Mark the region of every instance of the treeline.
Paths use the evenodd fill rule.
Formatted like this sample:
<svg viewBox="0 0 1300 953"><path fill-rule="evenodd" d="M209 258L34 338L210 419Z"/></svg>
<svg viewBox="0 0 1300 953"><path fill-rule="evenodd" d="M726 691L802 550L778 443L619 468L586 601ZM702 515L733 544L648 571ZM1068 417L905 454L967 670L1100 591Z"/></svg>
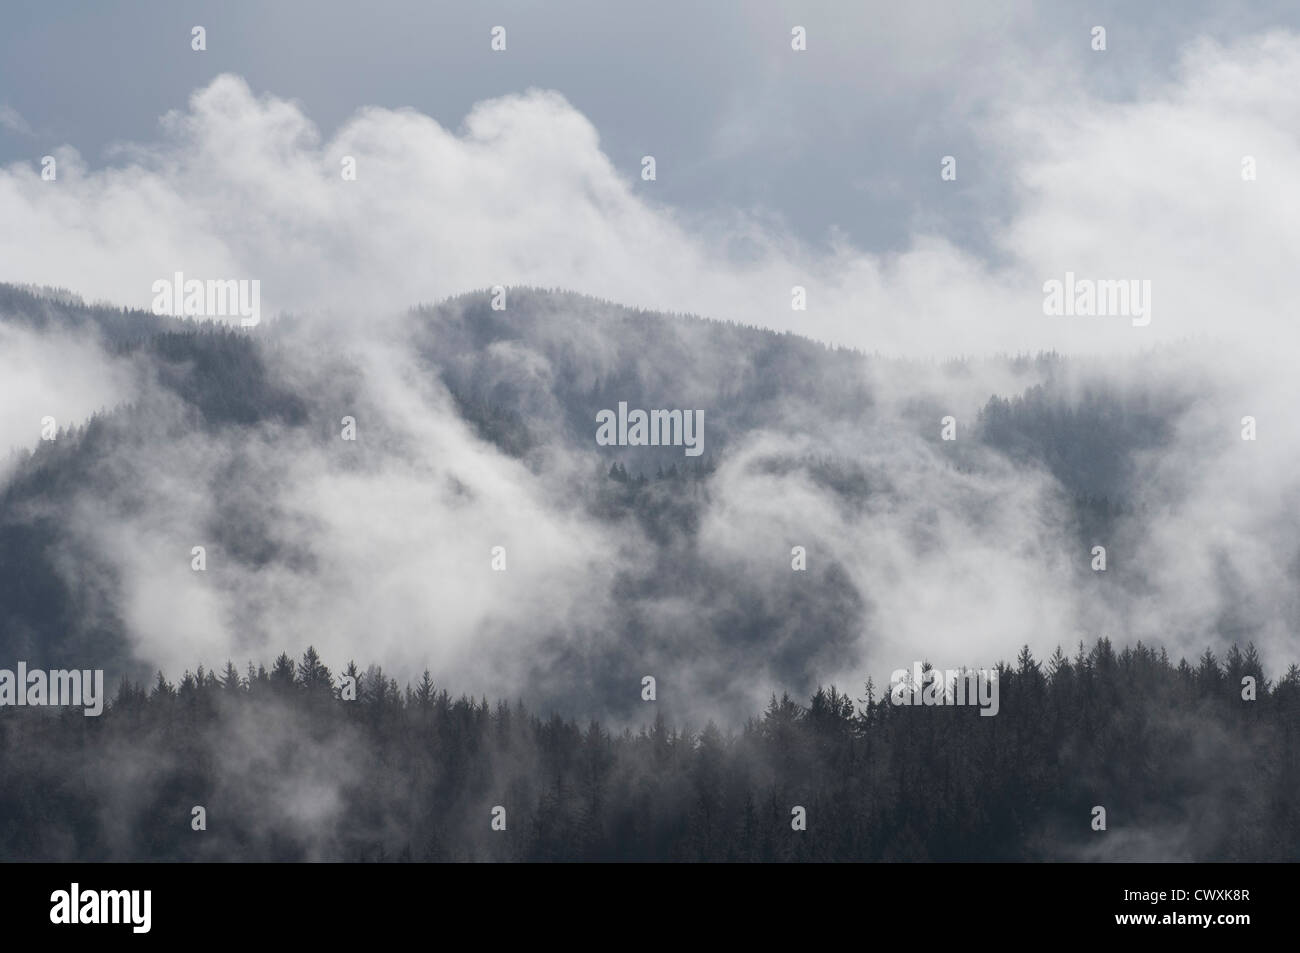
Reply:
<svg viewBox="0 0 1300 953"><path fill-rule="evenodd" d="M0 709L0 856L7 860L723 860L1300 860L1296 742L1300 723L1300 670L1293 664L1277 682L1266 680L1253 646L1218 659L1208 650L1194 666L1138 644L1117 653L1105 638L1069 657L1060 651L1042 664L1025 649L1014 665L1000 665L1000 713L982 718L977 707L895 707L870 681L858 699L829 687L802 704L783 696L734 732L669 727L661 716L635 731L540 717L519 704L455 697L428 676L404 688L377 667L332 673L312 649L296 663L284 654L270 667L187 672L176 685L160 674L150 687L122 681L108 710L96 719L75 710ZM1095 807L1106 809L1106 830L1094 830ZM804 808L806 830L794 830L795 808Z"/></svg>

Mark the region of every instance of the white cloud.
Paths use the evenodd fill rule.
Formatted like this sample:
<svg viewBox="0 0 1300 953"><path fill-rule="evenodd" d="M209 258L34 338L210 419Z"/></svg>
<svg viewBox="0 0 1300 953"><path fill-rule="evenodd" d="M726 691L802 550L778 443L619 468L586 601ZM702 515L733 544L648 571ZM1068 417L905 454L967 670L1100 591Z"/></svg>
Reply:
<svg viewBox="0 0 1300 953"><path fill-rule="evenodd" d="M41 438L43 418L52 417L59 430L83 423L88 416L102 409L110 409L130 397L134 391L128 366L107 356L90 336L65 333L41 333L16 325L0 324L0 380L3 384L3 398L0 402L0 488L3 484L9 451L34 447Z"/></svg>
<svg viewBox="0 0 1300 953"><path fill-rule="evenodd" d="M19 112L8 104L0 103L0 126L20 135L29 136L33 134L31 127Z"/></svg>
<svg viewBox="0 0 1300 953"><path fill-rule="evenodd" d="M31 166L0 170L0 257L7 279L69 285L89 296L148 306L152 281L180 270L192 277L261 278L264 309L326 309L356 322L415 302L500 283L563 287L647 307L725 317L879 351L927 355L1045 348L1123 356L1116 377L1203 375L1205 401L1177 422L1174 448L1141 464L1142 503L1161 514L1156 533L1116 559L1141 559L1153 590L1115 606L1086 603L1059 571L1059 539L1038 534L1057 517L1045 476L1000 473L958 481L917 441L869 448L864 457L908 474L917 502L844 524L822 491L745 469L766 438L757 433L718 476L721 502L700 531L721 558L739 564L801 530L837 552L851 578L873 594L875 618L888 628L876 664L906 664L906 649L925 639L973 664L984 651L1008 653L1039 632L1038 647L1103 633L1197 640L1235 598L1263 610L1274 647L1284 646L1287 606L1269 598L1284 581L1269 565L1291 551L1277 519L1294 505L1300 446L1290 355L1298 344L1286 276L1296 241L1297 186L1283 171L1300 165L1300 38L1280 33L1225 47L1206 42L1187 49L1179 77L1120 104L1068 85L1002 104L985 130L1017 203L995 237L1005 258L994 266L936 233L917 233L907 251L880 257L840 240L824 252L799 243L758 212L705 223L649 200L635 169L616 169L601 151L596 129L556 93L534 92L480 103L457 134L412 111L363 110L326 143L294 103L253 95L241 79L225 75L194 95L188 111L167 116L161 142L123 149L117 166L93 171L64 149L57 183L42 182ZM310 574L281 565L222 584L208 600L187 598L195 631L176 641L177 608L159 595L198 586L173 538L92 510L83 515L107 552L135 546L125 613L145 656L178 668L199 652L240 651L241 604L282 644L314 641L331 659L351 655L357 630L370 629L374 651L411 669L434 662L462 675L504 657L493 640L537 617L598 627L606 578L629 563L618 542L554 504L566 474L552 470L541 480L476 440L404 363L402 348L373 341L363 355L383 370L367 375L365 398L396 422L393 436L419 453L384 453L382 473L354 472L305 445L292 455L279 527L322 557ZM1151 326L1135 329L1126 318L1049 318L1042 314L1042 283L1069 271L1085 277L1151 279L1154 301ZM508 545L512 591L488 582L486 549L476 563L429 539L472 534ZM205 509L181 493L157 517L197 531ZM1143 361L1148 347L1197 337L1215 340L1184 357ZM1257 445L1227 439L1246 413L1263 420ZM177 472L203 472L202 447L175 446ZM948 546L928 549L907 534L930 517ZM998 533L958 516L976 499ZM429 486L469 485L473 501L430 494ZM808 287L809 311L790 312L790 286ZM988 393L962 393L959 411L968 420ZM1241 181L1240 159L1256 156L1260 180ZM358 181L340 179L342 156L357 157ZM1037 543L1009 556L998 547L1009 538ZM503 348L502 362L530 360ZM519 365L542 380L551 369ZM1225 566L1240 581L1225 591Z"/></svg>
<svg viewBox="0 0 1300 953"><path fill-rule="evenodd" d="M634 169L616 169L601 151L597 131L558 94L536 91L479 103L457 135L414 111L364 109L326 143L296 104L270 96L256 98L241 79L225 75L194 94L188 111L165 117L161 141L122 149L118 166L91 171L69 150L57 183L41 182L33 167L13 166L0 173L0 213L11 225L0 239L6 279L66 284L71 261L81 293L147 307L152 281L181 269L189 276L260 277L266 309L399 307L497 283L566 287L642 306L732 318L874 350L927 354L1044 348L1130 351L1191 335L1292 334L1285 291L1278 282L1298 228L1286 211L1296 205L1296 186L1282 171L1300 161L1294 123L1300 108L1300 39L1277 33L1225 48L1205 41L1187 50L1177 81L1149 90L1135 102L1115 103L1063 85L1047 103L1041 95L1005 102L985 127L1003 176L1016 182L1013 215L996 236L1006 260L994 267L936 233L917 233L905 252L870 255L841 240L827 252L809 249L759 214L703 223L655 203ZM1042 315L1042 283L1069 270L1082 277L1147 278L1153 282L1153 323L1138 330L1122 319L1049 318ZM1239 162L1248 153L1259 162L1259 181L1242 182ZM809 311L790 311L789 288L808 287ZM343 155L357 157L358 180L345 183L338 174Z"/></svg>

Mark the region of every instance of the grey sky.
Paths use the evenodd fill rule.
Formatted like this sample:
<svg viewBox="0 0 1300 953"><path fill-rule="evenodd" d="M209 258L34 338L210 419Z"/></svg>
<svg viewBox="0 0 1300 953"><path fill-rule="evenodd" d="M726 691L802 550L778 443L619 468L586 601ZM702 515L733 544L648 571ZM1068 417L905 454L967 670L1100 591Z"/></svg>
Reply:
<svg viewBox="0 0 1300 953"><path fill-rule="evenodd" d="M659 179L645 187L685 216L731 208L773 214L807 242L821 243L836 227L867 252L901 248L918 224L982 255L990 255L989 228L1010 214L1008 182L979 134L982 117L1008 96L1036 95L1073 82L1104 98L1126 99L1168 73L1181 45L1202 33L1223 41L1270 27L1295 27L1300 11L1294 4L966 3L884 3L662 0L649 4L595 2L390 2L356 4L295 0L273 3L51 3L7 2L0 21L0 164L32 160L64 143L76 147L92 169L111 161L107 149L115 141L152 141L160 118L222 72L242 75L256 93L296 99L326 139L361 106L412 107L456 130L474 102L533 87L558 90L595 125L610 160L633 177L643 153L657 156ZM936 172L944 154L959 156L960 186L944 189ZM1101 56L1088 49L1089 29L1097 23L1108 29L1108 51ZM505 55L489 51L489 29L499 23L509 31ZM792 54L789 30L795 23L808 28L808 52ZM208 52L190 51L189 30L196 23L208 29Z"/></svg>

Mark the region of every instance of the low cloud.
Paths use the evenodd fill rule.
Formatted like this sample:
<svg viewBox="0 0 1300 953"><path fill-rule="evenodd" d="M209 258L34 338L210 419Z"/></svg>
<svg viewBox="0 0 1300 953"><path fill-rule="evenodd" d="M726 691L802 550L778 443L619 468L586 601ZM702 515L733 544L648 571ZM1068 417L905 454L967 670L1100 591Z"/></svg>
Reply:
<svg viewBox="0 0 1300 953"><path fill-rule="evenodd" d="M183 431L175 401L155 393L141 417L168 439L123 443L110 469L149 500L148 508L87 489L70 509L75 531L66 566L90 552L121 574L115 604L138 660L170 670L316 645L331 664L377 659L410 678L426 665L468 690L602 703L615 681L634 699L643 673L666 672L691 716L743 714L782 683L883 676L922 653L940 666L987 664L1028 642L1039 653L1099 636L1156 641L1194 653L1221 632L1251 632L1275 658L1286 653L1297 610L1281 593L1294 564L1300 444L1289 352L1298 343L1284 283L1297 195L1282 170L1299 162L1300 39L1277 33L1223 46L1204 41L1187 49L1178 77L1119 104L1063 84L1053 101L1008 101L990 116L986 133L1015 188L992 262L924 230L899 254L871 255L842 240L814 250L754 211L705 222L653 201L649 187L603 155L597 130L558 93L537 91L481 102L455 132L411 110L364 109L325 142L299 106L222 75L163 121L160 141L121 147L107 168L92 169L69 147L57 151L57 181L21 164L0 171L0 277L73 286L87 295L148 308L153 281L172 276L261 279L264 310L311 314L279 335L268 373L311 401L313 425ZM610 524L582 508L608 464L592 442L544 446L519 459L479 436L421 355L428 316L393 317L410 304L495 285L569 288L647 308L700 313L923 361L853 366L872 409L858 417L790 400L759 425L736 430L703 502L693 550L665 528L666 545L631 517ZM1128 460L1125 501L1143 515L1107 544L1114 587L1080 588L1088 548L1069 534L1069 475L972 444L979 411L992 394L1011 395L1044 382L1073 409L1098 387L1166 415L1169 440ZM26 446L47 404L71 420L132 393L94 345L0 327L7 402L0 437ZM556 319L544 342L494 341L483 368L549 427L563 422L554 389L572 373L589 389L620 366L617 325L591 330ZM1152 322L1044 316L1042 284L1065 275L1152 281ZM668 406L708 407L710 415L746 369L729 353L697 354L706 332L680 329L669 343L692 375L663 372ZM1053 381L994 362L949 374L934 357L1043 349L1093 357ZM844 461L885 489L858 506L834 488ZM788 610L801 597L788 563L793 544L809 547L808 618ZM240 553L236 517L256 523L274 552ZM639 591L657 560L680 560L682 579ZM779 618L784 628L759 645L734 628L742 610L754 627ZM959 420L959 454L936 442L940 416ZM338 439L342 416L358 418L357 444ZM188 567L194 545L209 547L207 574ZM1259 418L1260 440L1239 439L1242 416ZM491 571L490 548L505 546L509 571ZM791 286L807 288L808 311L791 311ZM344 156L356 158L356 182L339 175ZM1256 159L1258 179L1242 180L1243 156Z"/></svg>
<svg viewBox="0 0 1300 953"><path fill-rule="evenodd" d="M982 159L1014 184L1003 224L989 223L999 261L992 263L922 225L898 254L867 254L843 239L810 248L756 210L706 219L655 202L654 187L603 154L597 130L558 93L537 90L480 102L455 132L412 110L364 109L326 141L296 102L254 93L241 78L225 74L193 94L188 109L164 116L159 141L119 146L107 167L90 169L70 145L61 150L58 181L42 182L35 166L13 165L0 173L0 212L11 225L0 244L7 279L67 283L66 261L77 261L77 291L147 308L153 280L173 275L260 278L268 310L397 308L496 284L570 288L643 307L727 318L884 353L939 355L1046 348L1115 353L1197 336L1295 339L1281 284L1295 230L1285 210L1296 205L1295 185L1280 172L1300 160L1294 129L1300 108L1300 38L1276 32L1222 45L1204 39L1186 48L1173 80L1152 81L1132 99L1116 103L1072 82L1000 101L983 123ZM1138 329L1122 318L1048 318L1042 312L1043 284L1068 272L1089 278L1150 280L1154 299L1151 325ZM791 311L791 287L807 288L808 311ZM343 157L356 159L357 181L341 178ZM1241 179L1244 156L1256 160L1257 180Z"/></svg>

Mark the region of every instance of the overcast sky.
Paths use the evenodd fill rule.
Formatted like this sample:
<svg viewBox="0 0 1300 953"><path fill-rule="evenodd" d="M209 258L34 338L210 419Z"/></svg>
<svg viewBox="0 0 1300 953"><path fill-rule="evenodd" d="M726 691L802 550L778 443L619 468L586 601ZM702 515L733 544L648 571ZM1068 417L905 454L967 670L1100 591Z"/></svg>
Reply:
<svg viewBox="0 0 1300 953"><path fill-rule="evenodd" d="M1283 209L1295 206L1300 55L1294 4L1249 4L881 4L734 2L577 3L372 3L363 17L346 4L7 4L0 37L0 279L65 285L88 296L148 307L152 282L163 275L261 278L264 309L405 305L500 283L564 286L634 304L742 320L885 353L1128 348L1223 332L1225 311L1248 313L1262 334L1290 333L1289 296L1276 293L1297 236ZM1139 332L1122 321L1053 321L1042 316L1043 283L1071 270L1082 276L1153 281L1153 323ZM358 182L340 189L341 155L359 158ZM44 154L60 157L57 185L36 176ZM808 287L808 311L792 312L790 288ZM657 181L640 180L640 157L656 156ZM957 157L957 181L940 180L942 156ZM1258 180L1242 183L1242 156L1257 158ZM507 51L490 50L490 29L507 28ZM791 27L806 27L807 51L791 50ZM193 25L206 27L207 51L190 49ZM1106 27L1106 51L1092 50L1091 29Z"/></svg>
<svg viewBox="0 0 1300 953"><path fill-rule="evenodd" d="M982 116L1010 100L1043 95L1076 81L1104 99L1126 100L1172 73L1181 45L1203 34L1226 40L1271 27L1296 27L1300 9L1290 3L1001 3L991 7L953 2L865 3L734 0L624 4L578 0L562 2L374 2L360 16L352 3L288 0L274 4L147 2L116 6L95 2L52 3L7 2L0 39L0 100L24 120L32 135L0 121L0 162L28 160L61 144L75 145L94 167L106 161L110 143L154 139L161 114L184 106L191 92L224 71L239 74L256 90L298 100L327 137L362 106L412 107L454 129L475 102L532 87L558 90L599 129L602 150L629 173L648 152L661 162L654 197L690 212L722 205L772 210L808 240L823 241L833 226L870 251L904 246L913 221L935 221L965 244L986 240L984 214L1006 213L1007 190L998 169L983 165ZM940 189L936 169L944 153L963 158L960 189ZM1108 28L1108 51L1098 56L1089 48L1089 29L1098 23ZM803 24L809 36L806 56L791 56L789 30ZM208 52L191 52L188 34L195 23L208 29ZM507 27L507 55L489 51L489 29Z"/></svg>

